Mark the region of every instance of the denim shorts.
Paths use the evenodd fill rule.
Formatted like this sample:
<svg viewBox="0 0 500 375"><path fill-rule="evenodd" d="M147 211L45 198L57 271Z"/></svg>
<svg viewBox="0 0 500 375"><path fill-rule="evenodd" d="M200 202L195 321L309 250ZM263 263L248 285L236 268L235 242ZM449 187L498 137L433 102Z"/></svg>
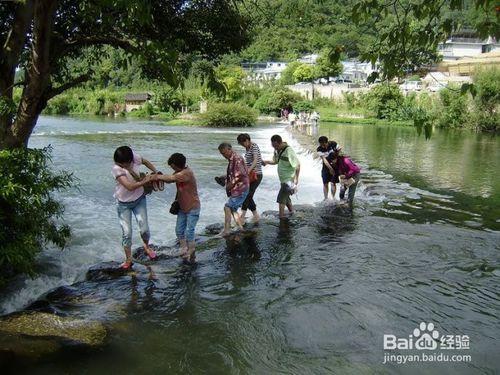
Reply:
<svg viewBox="0 0 500 375"><path fill-rule="evenodd" d="M181 240L185 239L189 242L194 241L195 237L195 228L199 218L201 208L197 207L187 212L180 210L177 215L176 228L176 234L178 239Z"/></svg>
<svg viewBox="0 0 500 375"><path fill-rule="evenodd" d="M229 198L225 205L227 207L229 207L232 212L235 212L241 207L245 200L248 194L249 190L244 191L240 196L232 197Z"/></svg>

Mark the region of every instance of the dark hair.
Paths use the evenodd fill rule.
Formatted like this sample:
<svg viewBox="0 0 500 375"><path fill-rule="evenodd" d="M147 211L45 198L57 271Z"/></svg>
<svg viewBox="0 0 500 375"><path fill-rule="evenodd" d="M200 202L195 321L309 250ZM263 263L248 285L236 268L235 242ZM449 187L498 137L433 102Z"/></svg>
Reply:
<svg viewBox="0 0 500 375"><path fill-rule="evenodd" d="M237 136L237 141L238 143L242 143L247 140L250 140L250 138L249 134L245 133L242 133Z"/></svg>
<svg viewBox="0 0 500 375"><path fill-rule="evenodd" d="M319 143L326 143L328 142L328 138L325 136L320 136L318 140Z"/></svg>
<svg viewBox="0 0 500 375"><path fill-rule="evenodd" d="M271 142L273 142L282 143L282 139L280 135L273 135L271 138Z"/></svg>
<svg viewBox="0 0 500 375"><path fill-rule="evenodd" d="M231 144L225 142L221 143L218 147L218 150L221 151L225 149L232 149L232 148Z"/></svg>
<svg viewBox="0 0 500 375"><path fill-rule="evenodd" d="M178 167L179 168L184 168L186 164L186 158L183 154L179 153L175 153L171 155L168 160L168 165L174 165Z"/></svg>
<svg viewBox="0 0 500 375"><path fill-rule="evenodd" d="M129 163L133 161L133 154L132 149L128 146L121 146L116 149L114 153L114 159L115 163Z"/></svg>

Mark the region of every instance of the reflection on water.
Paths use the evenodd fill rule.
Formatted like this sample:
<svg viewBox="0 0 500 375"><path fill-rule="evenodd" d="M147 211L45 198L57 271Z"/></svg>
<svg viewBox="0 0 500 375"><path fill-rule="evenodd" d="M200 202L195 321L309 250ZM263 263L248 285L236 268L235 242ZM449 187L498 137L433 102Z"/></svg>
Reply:
<svg viewBox="0 0 500 375"><path fill-rule="evenodd" d="M66 284L68 268L79 282L53 291L32 307L106 322L110 335L108 344L96 354L80 353L57 357L46 363L24 366L27 373L71 372L102 373L111 371L127 373L284 373L303 374L349 373L358 374L389 373L493 373L500 368L497 350L500 270L498 220L498 141L494 138L435 132L429 141L418 137L413 129L345 126L322 126L318 132L338 141L364 170L353 211L330 202L318 202L322 194L320 163L312 154L318 134L307 128L292 137L285 128L257 127L251 134L266 155L272 152L268 140L273 133L281 133L297 151L303 167L296 214L288 220L277 220L275 211L263 214L261 223L226 239L209 238L199 244L195 266L169 256L149 266L136 265L136 273L122 277L84 280L89 263L120 259L119 230L108 185L112 185L107 162L117 143L133 143L158 164L173 150L184 149L199 179L202 202L201 226L222 221L223 191L213 184L213 176L226 167L216 150L219 141L233 139L239 131L221 129L212 134L203 129L162 127L158 125L106 123L108 134L98 134L104 124L74 123L68 118L58 125L43 124L34 140L37 145L52 143L59 168L74 168L84 181L81 192L72 191L63 196L76 234L69 253L50 253L46 256L58 271L58 285ZM443 334L470 335L472 364L383 365L383 334L408 335L422 321L434 323ZM154 239L160 245L172 240L174 218L166 213L174 192L167 188L166 192L152 196L148 202ZM275 196L278 188L275 169L267 169L256 199L260 210L276 210ZM486 161L472 154L480 149L490 156ZM461 163L472 170L453 171ZM459 177L462 173L474 179L475 183ZM86 160L75 159L75 151L85 156Z"/></svg>

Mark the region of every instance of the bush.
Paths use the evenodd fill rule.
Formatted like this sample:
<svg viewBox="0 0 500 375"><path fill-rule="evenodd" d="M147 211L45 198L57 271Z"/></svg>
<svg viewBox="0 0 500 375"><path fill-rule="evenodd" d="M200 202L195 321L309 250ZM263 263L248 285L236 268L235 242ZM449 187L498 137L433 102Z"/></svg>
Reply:
<svg viewBox="0 0 500 375"><path fill-rule="evenodd" d="M140 118L148 118L156 114L154 107L150 102L146 102L146 103L142 105L139 109L131 111L132 112L127 113L127 116L131 117Z"/></svg>
<svg viewBox="0 0 500 375"><path fill-rule="evenodd" d="M65 115L70 113L70 99L67 95L61 94L48 101L47 106L45 109L45 113L51 115Z"/></svg>
<svg viewBox="0 0 500 375"><path fill-rule="evenodd" d="M254 125L257 120L257 113L249 107L245 105L237 103L213 103L208 105L208 111L200 116L203 125L214 127L246 127Z"/></svg>
<svg viewBox="0 0 500 375"><path fill-rule="evenodd" d="M303 100L299 93L294 92L287 88L283 86L278 86L266 91L264 91L254 104L254 108L258 110L261 113L271 115L279 116L281 112L281 109L286 108L292 109L297 102Z"/></svg>
<svg viewBox="0 0 500 375"><path fill-rule="evenodd" d="M300 101L296 103L295 104L293 108L293 109L297 111L311 112L315 107L314 106L310 101Z"/></svg>
<svg viewBox="0 0 500 375"><path fill-rule="evenodd" d="M459 128L464 127L469 119L468 117L467 98L466 94L462 93L459 87L452 87L448 86L448 87L439 91L440 101L441 99L442 109L437 120L437 126L444 128Z"/></svg>
<svg viewBox="0 0 500 375"><path fill-rule="evenodd" d="M476 92L476 96L474 102L476 109L473 113L472 122L474 127L479 130L494 131L498 130L500 126L500 68L496 67L481 70L476 73L474 77L474 81Z"/></svg>
<svg viewBox="0 0 500 375"><path fill-rule="evenodd" d="M398 86L393 84L378 84L365 95L366 104L369 109L374 112L375 116L380 119L394 120L396 117L404 98Z"/></svg>
<svg viewBox="0 0 500 375"><path fill-rule="evenodd" d="M51 148L37 150L21 149L0 151L0 284L5 283L8 274L25 273L31 276L35 274L34 264L37 255L49 241L63 249L70 236L70 231L68 226L56 224L56 219L60 218L63 212L63 206L52 197L52 192L68 188L74 180L71 174L64 172L60 174L55 173L49 169Z"/></svg>

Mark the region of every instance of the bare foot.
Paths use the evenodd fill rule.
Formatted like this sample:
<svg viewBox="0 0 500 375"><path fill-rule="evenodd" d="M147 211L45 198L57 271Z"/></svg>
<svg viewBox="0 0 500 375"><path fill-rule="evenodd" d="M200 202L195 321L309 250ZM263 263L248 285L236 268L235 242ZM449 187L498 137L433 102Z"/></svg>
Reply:
<svg viewBox="0 0 500 375"><path fill-rule="evenodd" d="M230 233L230 231L226 230L224 230L220 232L214 237L219 238L220 238L228 236Z"/></svg>
<svg viewBox="0 0 500 375"><path fill-rule="evenodd" d="M187 261L192 263L195 262L196 256L194 251L190 252L187 252L183 257L183 259Z"/></svg>
<svg viewBox="0 0 500 375"><path fill-rule="evenodd" d="M185 257L188 252L188 249L186 248L180 248L180 255L181 257Z"/></svg>
<svg viewBox="0 0 500 375"><path fill-rule="evenodd" d="M259 214L255 213L253 216L252 221L255 225L256 224L259 222L260 218Z"/></svg>

